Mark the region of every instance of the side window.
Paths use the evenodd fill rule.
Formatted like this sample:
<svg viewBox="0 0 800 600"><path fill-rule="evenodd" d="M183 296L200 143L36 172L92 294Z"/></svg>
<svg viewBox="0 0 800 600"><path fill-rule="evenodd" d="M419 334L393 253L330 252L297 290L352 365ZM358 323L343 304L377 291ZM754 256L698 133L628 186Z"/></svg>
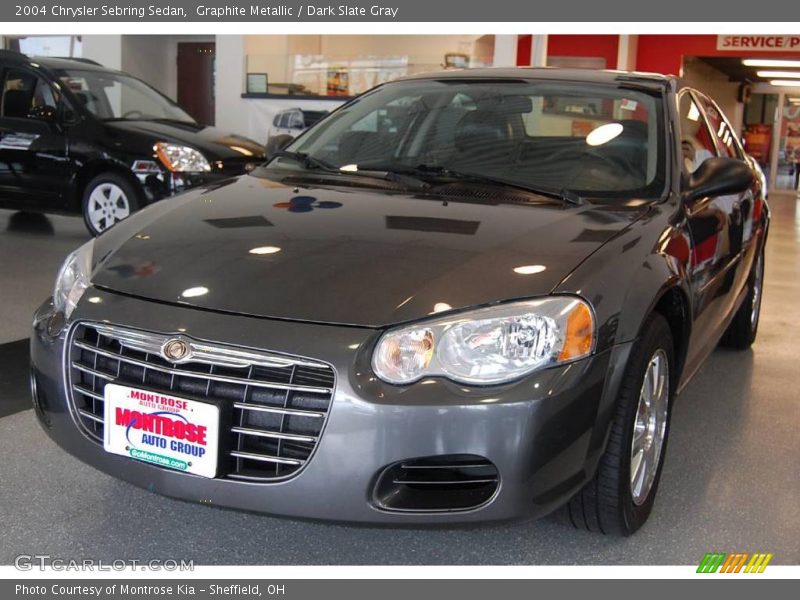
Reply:
<svg viewBox="0 0 800 600"><path fill-rule="evenodd" d="M280 128L288 128L289 126L290 113L286 112L285 112L280 115Z"/></svg>
<svg viewBox="0 0 800 600"><path fill-rule="evenodd" d="M303 129L304 125L302 113L298 112L292 112L290 118L289 123L289 127L293 129Z"/></svg>
<svg viewBox="0 0 800 600"><path fill-rule="evenodd" d="M743 159L743 155L734 131L732 129L728 121L715 104L709 99L701 94L697 94L698 100L705 111L708 122L718 141L722 155L731 158Z"/></svg>
<svg viewBox="0 0 800 600"><path fill-rule="evenodd" d="M684 92L679 99L679 111L681 131L681 144L685 171L689 173L693 172L707 159L718 155L713 135L708 126L699 107L688 92Z"/></svg>
<svg viewBox="0 0 800 600"><path fill-rule="evenodd" d="M8 69L3 80L2 89L2 101L0 105L1 116L7 118L27 118L33 108L48 106L57 108L59 97L58 93L45 81L31 72L23 69Z"/></svg>

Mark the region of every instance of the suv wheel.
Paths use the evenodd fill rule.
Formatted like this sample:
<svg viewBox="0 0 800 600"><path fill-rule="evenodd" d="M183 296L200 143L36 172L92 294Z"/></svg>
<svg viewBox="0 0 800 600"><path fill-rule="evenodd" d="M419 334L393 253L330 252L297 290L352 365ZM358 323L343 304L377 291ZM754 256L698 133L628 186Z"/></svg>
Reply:
<svg viewBox="0 0 800 600"><path fill-rule="evenodd" d="M564 506L565 516L575 527L608 534L629 535L638 530L646 521L652 509L663 465L668 435L674 385L673 376L674 352L671 331L664 317L654 313L644 323L640 339L635 342L621 386L607 447L593 479Z"/></svg>
<svg viewBox="0 0 800 600"><path fill-rule="evenodd" d="M135 189L126 179L113 173L105 173L97 176L90 181L84 191L82 201L82 211L86 227L92 235L96 236L110 228L116 223L128 217L139 208Z"/></svg>

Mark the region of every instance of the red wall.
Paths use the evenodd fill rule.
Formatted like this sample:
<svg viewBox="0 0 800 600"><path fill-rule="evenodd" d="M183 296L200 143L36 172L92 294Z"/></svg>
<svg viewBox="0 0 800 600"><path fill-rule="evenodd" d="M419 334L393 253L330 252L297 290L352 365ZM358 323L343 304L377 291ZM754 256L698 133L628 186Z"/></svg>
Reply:
<svg viewBox="0 0 800 600"><path fill-rule="evenodd" d="M606 62L606 68L615 69L617 65L618 35L549 35L547 44L548 56L583 57L603 57ZM518 35L517 60L517 66L530 65L532 39L531 35Z"/></svg>
<svg viewBox="0 0 800 600"><path fill-rule="evenodd" d="M713 57L711 56L777 58L798 57L799 53L785 52L773 52L742 50L738 52L722 51L717 50L717 35L639 35L638 39L636 69L640 71L679 75L684 56Z"/></svg>
<svg viewBox="0 0 800 600"><path fill-rule="evenodd" d="M707 57L711 56L785 58L800 58L800 53L782 52L749 51L744 49L739 52L720 51L716 49L717 35L638 35L636 69L640 71L646 71L679 75L684 56L692 56ZM548 35L548 56L603 57L606 61L606 68L615 69L617 65L618 35ZM531 35L520 35L518 39L517 58L517 65L530 65L532 39Z"/></svg>

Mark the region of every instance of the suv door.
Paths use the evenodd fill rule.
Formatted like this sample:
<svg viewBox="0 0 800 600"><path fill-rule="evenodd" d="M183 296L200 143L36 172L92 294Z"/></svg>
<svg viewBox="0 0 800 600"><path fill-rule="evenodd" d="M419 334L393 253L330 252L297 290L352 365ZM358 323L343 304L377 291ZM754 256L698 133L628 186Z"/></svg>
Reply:
<svg viewBox="0 0 800 600"><path fill-rule="evenodd" d="M692 247L689 274L694 300L694 321L686 364L691 365L702 359L713 347L722 332L734 301L731 294L738 258L738 245L733 245L732 215L739 196L719 196L702 198L684 207L692 240ZM688 178L707 159L721 155L717 139L706 118L704 111L691 90L683 89L678 96L678 105L684 178Z"/></svg>
<svg viewBox="0 0 800 600"><path fill-rule="evenodd" d="M60 95L59 90L33 71L23 67L8 67L3 69L0 87L0 201L7 207L40 210L61 208L62 190L66 188L69 172L67 157L66 138L58 122Z"/></svg>

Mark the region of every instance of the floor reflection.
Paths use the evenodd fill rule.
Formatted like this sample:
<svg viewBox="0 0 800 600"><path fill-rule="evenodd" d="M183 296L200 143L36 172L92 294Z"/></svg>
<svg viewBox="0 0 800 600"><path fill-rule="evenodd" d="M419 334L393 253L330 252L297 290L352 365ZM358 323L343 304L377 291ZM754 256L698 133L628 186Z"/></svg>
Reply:
<svg viewBox="0 0 800 600"><path fill-rule="evenodd" d="M7 232L24 233L50 236L54 235L54 228L52 222L45 214L33 212L25 212L24 211L14 213L9 217L7 225Z"/></svg>

